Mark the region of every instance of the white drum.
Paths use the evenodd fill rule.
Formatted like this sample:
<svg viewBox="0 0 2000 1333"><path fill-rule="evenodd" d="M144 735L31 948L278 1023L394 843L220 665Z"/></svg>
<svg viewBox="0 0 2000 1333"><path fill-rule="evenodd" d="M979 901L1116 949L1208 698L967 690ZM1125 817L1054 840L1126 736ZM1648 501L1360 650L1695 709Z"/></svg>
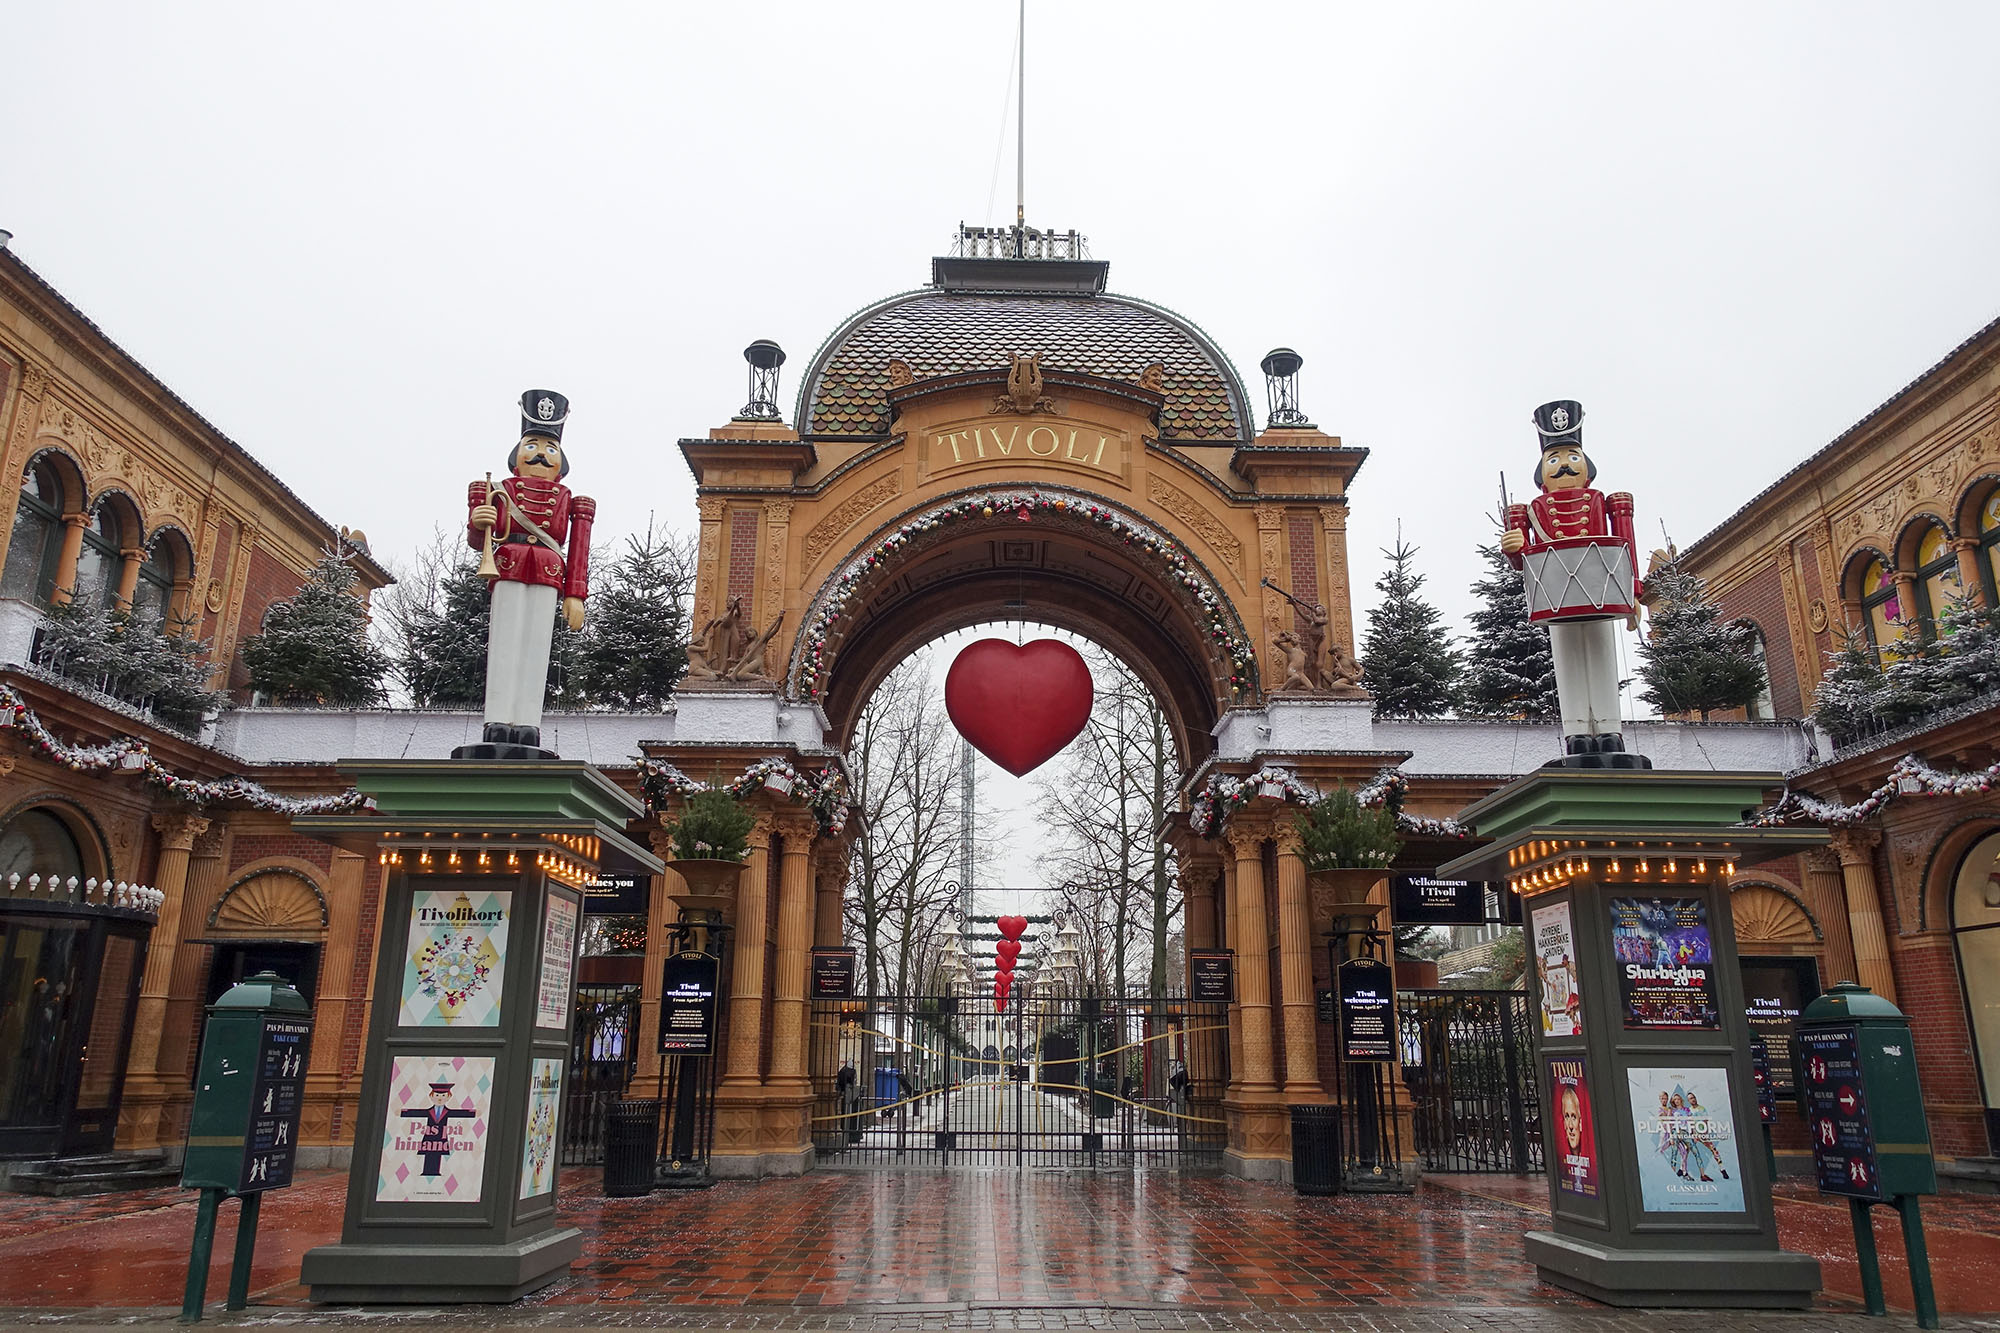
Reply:
<svg viewBox="0 0 2000 1333"><path fill-rule="evenodd" d="M1630 548L1622 542L1600 537L1561 538L1521 553L1530 622L1625 616L1633 612L1636 577Z"/></svg>

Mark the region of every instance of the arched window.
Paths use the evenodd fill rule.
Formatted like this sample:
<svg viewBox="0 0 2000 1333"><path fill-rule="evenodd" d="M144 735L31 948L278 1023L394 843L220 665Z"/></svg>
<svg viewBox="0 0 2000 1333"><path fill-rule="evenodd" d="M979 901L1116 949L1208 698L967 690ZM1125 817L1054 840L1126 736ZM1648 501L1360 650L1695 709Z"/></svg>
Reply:
<svg viewBox="0 0 2000 1333"><path fill-rule="evenodd" d="M29 809L15 816L0 833L0 880L17 873L25 878L31 875L68 877L87 875L82 850L74 834L59 817L45 809Z"/></svg>
<svg viewBox="0 0 2000 1333"><path fill-rule="evenodd" d="M174 571L168 536L162 533L147 547L144 559L140 566L132 605L135 611L152 611L165 618L170 614L174 579Z"/></svg>
<svg viewBox="0 0 2000 1333"><path fill-rule="evenodd" d="M17 511L7 551L4 573L0 573L0 596L44 602L49 600L60 555L63 529L61 520L66 500L61 477L53 465L45 458L36 460L24 475Z"/></svg>
<svg viewBox="0 0 2000 1333"><path fill-rule="evenodd" d="M1919 540L1916 555L1919 598L1924 604L1917 613L1926 623L1926 633L1934 632L1935 618L1963 594L1956 556L1949 535L1941 525L1931 524Z"/></svg>
<svg viewBox="0 0 2000 1333"><path fill-rule="evenodd" d="M1990 605L2000 605L2000 488L1996 488L1979 509L1977 519L1981 558L1980 567Z"/></svg>
<svg viewBox="0 0 2000 1333"><path fill-rule="evenodd" d="M1871 642L1879 649L1890 649L1902 635L1906 610L1902 606L1893 574L1881 558L1869 560L1862 573L1861 588L1865 623Z"/></svg>
<svg viewBox="0 0 2000 1333"><path fill-rule="evenodd" d="M1750 631L1749 641L1752 655L1758 664L1761 672L1761 685L1757 697L1747 706L1746 713L1747 720L1774 720L1776 716L1769 670L1765 637L1761 629L1746 621Z"/></svg>
<svg viewBox="0 0 2000 1333"><path fill-rule="evenodd" d="M92 522L85 530L82 548L79 556L73 595L80 602L112 606L116 600L122 569L126 535L126 525L116 504L107 499L99 502Z"/></svg>
<svg viewBox="0 0 2000 1333"><path fill-rule="evenodd" d="M1961 864L1954 885L1951 926L1971 1024L1990 1138L2000 1139L2000 833L1993 833L1974 844Z"/></svg>

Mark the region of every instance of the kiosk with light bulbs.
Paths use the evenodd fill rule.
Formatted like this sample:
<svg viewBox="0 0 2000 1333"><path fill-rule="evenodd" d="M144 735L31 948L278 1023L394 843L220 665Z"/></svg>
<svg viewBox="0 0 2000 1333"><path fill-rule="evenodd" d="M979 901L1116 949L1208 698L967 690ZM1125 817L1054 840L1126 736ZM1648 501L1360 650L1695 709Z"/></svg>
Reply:
<svg viewBox="0 0 2000 1333"><path fill-rule="evenodd" d="M1825 830L1751 827L1741 822L1780 781L1777 774L1550 767L1511 784L1461 813L1489 844L1440 868L1440 877L1503 880L1522 900L1550 1191L1551 1227L1526 1234L1527 1254L1545 1281L1624 1306L1805 1307L1820 1285L1818 1261L1779 1248L1766 1158L1758 1148L1759 1108L1729 894L1738 867L1826 842Z"/></svg>

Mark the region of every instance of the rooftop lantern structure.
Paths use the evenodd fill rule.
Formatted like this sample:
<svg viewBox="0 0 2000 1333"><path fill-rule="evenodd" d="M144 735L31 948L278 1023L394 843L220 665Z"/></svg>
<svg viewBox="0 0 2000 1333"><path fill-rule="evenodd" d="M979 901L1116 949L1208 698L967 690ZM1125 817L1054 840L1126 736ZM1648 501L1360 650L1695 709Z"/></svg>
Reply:
<svg viewBox="0 0 2000 1333"><path fill-rule="evenodd" d="M760 338L744 349L743 355L748 367L749 400L737 415L738 420L763 421L781 421L782 417L777 402L780 369L786 360L786 354L776 342Z"/></svg>
<svg viewBox="0 0 2000 1333"><path fill-rule="evenodd" d="M1268 399L1267 425L1271 427L1290 426L1303 428L1312 424L1300 409L1297 376L1304 359L1292 349L1280 347L1267 354L1259 364L1266 378Z"/></svg>

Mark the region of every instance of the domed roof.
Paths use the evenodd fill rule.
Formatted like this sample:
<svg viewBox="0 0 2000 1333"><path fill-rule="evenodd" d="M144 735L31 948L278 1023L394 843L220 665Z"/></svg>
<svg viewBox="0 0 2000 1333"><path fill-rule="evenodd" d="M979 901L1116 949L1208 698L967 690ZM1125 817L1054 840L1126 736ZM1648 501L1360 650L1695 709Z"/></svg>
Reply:
<svg viewBox="0 0 2000 1333"><path fill-rule="evenodd" d="M1248 439L1255 429L1241 381L1230 362L1196 326L1169 311L1134 298L1099 294L1051 294L1045 291L954 291L932 287L891 297L862 310L834 332L816 354L801 387L798 429L806 438L879 438L889 431L890 360L903 360L919 380L952 373L1006 368L1014 355L1042 354L1043 368L1135 382L1148 365L1161 362L1165 371L1160 422L1163 439L1221 443Z"/></svg>

